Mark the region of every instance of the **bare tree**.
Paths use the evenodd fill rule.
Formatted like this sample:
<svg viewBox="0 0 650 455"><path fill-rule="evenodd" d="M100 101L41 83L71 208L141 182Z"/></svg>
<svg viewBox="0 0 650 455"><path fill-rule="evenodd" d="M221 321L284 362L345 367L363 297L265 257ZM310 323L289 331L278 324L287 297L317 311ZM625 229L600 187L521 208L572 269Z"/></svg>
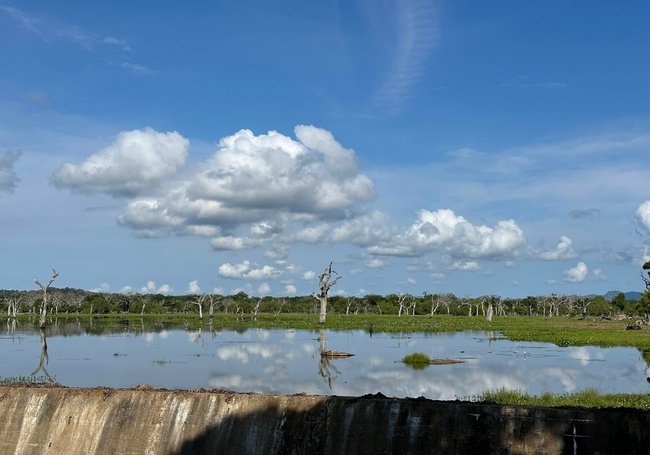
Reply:
<svg viewBox="0 0 650 455"><path fill-rule="evenodd" d="M408 303L410 303L410 297L408 294L404 294L398 293L397 296L397 302L399 306L398 315L398 317L401 317L402 312L406 309L406 313L408 314L407 302Z"/></svg>
<svg viewBox="0 0 650 455"><path fill-rule="evenodd" d="M10 298L6 298L5 301L6 301L8 305L7 312L8 317L16 318L18 312L20 307L21 299L20 297L12 297Z"/></svg>
<svg viewBox="0 0 650 455"><path fill-rule="evenodd" d="M34 282L40 287L43 292L43 300L40 307L39 326L41 328L45 328L46 324L47 311L47 307L49 302L50 295L48 292L49 287L55 280L59 274L53 268L51 277L47 285L44 285L34 278Z"/></svg>
<svg viewBox="0 0 650 455"><path fill-rule="evenodd" d="M351 307L354 302L354 300L350 297L347 298L346 307L346 315L348 315Z"/></svg>
<svg viewBox="0 0 650 455"><path fill-rule="evenodd" d="M228 312L228 308L232 305L234 304L234 300L231 298L228 298L224 299L222 304L223 308L223 311L226 315Z"/></svg>
<svg viewBox="0 0 650 455"><path fill-rule="evenodd" d="M648 278L646 278L643 274L642 272L641 277L646 287L646 290L650 290L650 260L643 265L643 270L647 270Z"/></svg>
<svg viewBox="0 0 650 455"><path fill-rule="evenodd" d="M492 299L490 299L489 302L486 316L486 320L489 322L491 322L493 317L494 308L493 307Z"/></svg>
<svg viewBox="0 0 650 455"><path fill-rule="evenodd" d="M275 319L277 320L282 310L282 308L286 302L287 301L283 298L279 301L280 304L276 313L275 314Z"/></svg>
<svg viewBox="0 0 650 455"><path fill-rule="evenodd" d="M203 317L203 303L205 302L206 298L206 294L202 294L189 301L192 304L197 305L197 306L199 310L199 318L202 319Z"/></svg>
<svg viewBox="0 0 650 455"><path fill-rule="evenodd" d="M431 303L431 307L430 314L431 318L437 311L440 305L441 301L440 296L431 294L433 295L430 295Z"/></svg>
<svg viewBox="0 0 650 455"><path fill-rule="evenodd" d="M319 277L319 287L320 291L318 295L312 294L320 303L320 310L319 323L324 325L326 318L328 295L330 288L336 284L341 277L337 272L332 270L332 261ZM336 275L335 279L332 275Z"/></svg>
<svg viewBox="0 0 650 455"><path fill-rule="evenodd" d="M212 317L214 313L216 305L223 297L212 294L206 294L206 297L208 301L208 312L210 317Z"/></svg>
<svg viewBox="0 0 650 455"><path fill-rule="evenodd" d="M260 306L261 303L264 298L265 297L260 297L262 298L259 298L256 304L255 304L253 308L253 312L254 320L257 320L257 316Z"/></svg>

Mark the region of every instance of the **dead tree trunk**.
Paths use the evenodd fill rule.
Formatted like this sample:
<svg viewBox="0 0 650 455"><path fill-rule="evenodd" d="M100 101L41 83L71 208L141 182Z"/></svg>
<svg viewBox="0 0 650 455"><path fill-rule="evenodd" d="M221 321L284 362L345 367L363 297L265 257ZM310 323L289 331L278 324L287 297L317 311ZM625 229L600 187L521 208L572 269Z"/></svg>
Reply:
<svg viewBox="0 0 650 455"><path fill-rule="evenodd" d="M254 306L253 311L254 320L256 321L257 320L257 316L260 306L261 303L264 297L261 297Z"/></svg>
<svg viewBox="0 0 650 455"><path fill-rule="evenodd" d="M332 261L319 277L319 287L320 291L318 295L313 295L320 303L320 308L319 323L324 324L326 320L328 293L331 287L335 285L337 281L341 278L336 271L332 271ZM336 278L332 277L336 274Z"/></svg>
<svg viewBox="0 0 650 455"><path fill-rule="evenodd" d="M407 299L410 297L406 294L397 294L397 299L399 307L398 313L398 317L401 317L402 312L403 312L406 307ZM406 309L408 315L408 308L407 310Z"/></svg>
<svg viewBox="0 0 650 455"><path fill-rule="evenodd" d="M190 303L197 305L199 312L199 318L202 319L203 317L203 313L202 308L203 310L203 304L206 299L206 296L207 295L203 294L198 296L193 300Z"/></svg>
<svg viewBox="0 0 650 455"><path fill-rule="evenodd" d="M46 285L41 284L38 280L34 279L34 282L40 287L43 292L43 300L40 307L39 324L39 328L45 328L46 324L47 310L48 303L50 295L48 294L48 290L50 286L58 276L58 271L57 273L53 268L52 272L53 272L49 281Z"/></svg>

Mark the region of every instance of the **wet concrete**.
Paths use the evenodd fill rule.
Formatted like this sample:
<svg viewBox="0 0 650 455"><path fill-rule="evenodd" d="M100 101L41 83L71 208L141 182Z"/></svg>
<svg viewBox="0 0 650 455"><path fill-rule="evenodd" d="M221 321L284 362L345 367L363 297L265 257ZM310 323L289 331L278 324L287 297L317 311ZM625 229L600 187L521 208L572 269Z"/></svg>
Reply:
<svg viewBox="0 0 650 455"><path fill-rule="evenodd" d="M420 399L393 399L377 396L355 398L296 395L289 396L233 393L214 391L175 391L141 388L129 390L115 389L85 389L57 387L0 386L0 454L186 454L207 453L230 454L415 454L426 453L467 454L650 454L650 413L637 410L596 410L533 408L461 402L443 402Z"/></svg>

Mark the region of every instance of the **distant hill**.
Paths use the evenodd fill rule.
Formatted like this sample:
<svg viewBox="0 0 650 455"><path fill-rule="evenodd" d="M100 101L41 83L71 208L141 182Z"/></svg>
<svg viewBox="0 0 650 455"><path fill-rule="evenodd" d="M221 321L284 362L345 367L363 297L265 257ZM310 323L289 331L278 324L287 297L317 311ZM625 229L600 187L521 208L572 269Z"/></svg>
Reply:
<svg viewBox="0 0 650 455"><path fill-rule="evenodd" d="M638 300L641 298L642 294L641 292L631 291L629 292L625 292L624 295L625 295L625 299L630 301L634 300ZM622 291L614 290L610 290L612 291L609 291L605 294L603 296L606 300L610 301L615 297Z"/></svg>

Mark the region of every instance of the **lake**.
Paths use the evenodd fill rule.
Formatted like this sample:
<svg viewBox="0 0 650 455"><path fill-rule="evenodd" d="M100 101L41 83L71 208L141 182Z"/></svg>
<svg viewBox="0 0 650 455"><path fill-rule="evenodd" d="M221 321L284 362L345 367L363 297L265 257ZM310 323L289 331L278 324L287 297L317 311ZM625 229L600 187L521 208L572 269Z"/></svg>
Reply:
<svg viewBox="0 0 650 455"><path fill-rule="evenodd" d="M75 321L47 328L47 355L42 354L40 333L37 328L27 324L6 327L0 336L0 375L3 380L33 375L42 381L50 380L66 386L93 387L131 387L142 384L165 388L184 389L210 388L246 392L285 394L301 393L352 396L380 393L393 397L424 397L443 400L470 399L485 391L500 388L516 389L535 394L546 392L565 393L592 388L604 393L649 393L650 385L646 380L647 366L639 350L634 348L560 347L548 343L512 342L494 332L425 333L369 333L365 331L247 330L194 331L160 326L154 331L130 322L109 330ZM463 360L458 364L429 366L418 371L401 363L403 356L414 352L422 352L433 358ZM322 348L355 354L351 357L330 359L320 356Z"/></svg>

